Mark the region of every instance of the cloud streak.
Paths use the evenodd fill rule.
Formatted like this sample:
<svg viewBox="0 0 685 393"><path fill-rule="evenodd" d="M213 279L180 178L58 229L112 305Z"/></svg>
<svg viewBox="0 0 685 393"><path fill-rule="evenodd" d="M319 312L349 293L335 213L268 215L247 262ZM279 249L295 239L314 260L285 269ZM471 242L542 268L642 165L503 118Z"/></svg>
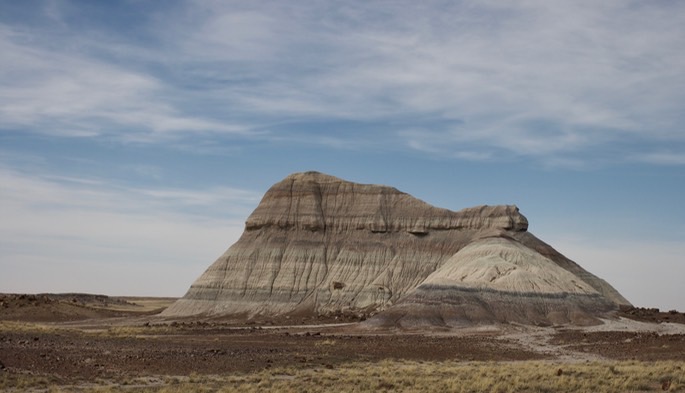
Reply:
<svg viewBox="0 0 685 393"><path fill-rule="evenodd" d="M2 71L0 81L4 87L0 92L0 128L12 130L28 130L53 135L72 137L93 137L114 134L129 140L144 140L152 134L158 139L180 132L205 132L238 133L245 131L241 127L217 122L211 119L184 114L162 97L169 92L164 83L153 76L101 61L82 53L68 53L38 46L30 46L22 43L34 41L35 37L6 28L0 28L0 50L7 55L1 66Z"/></svg>
<svg viewBox="0 0 685 393"><path fill-rule="evenodd" d="M382 123L388 119L427 118L422 128L386 130L386 134L399 133L411 148L418 139L447 154L461 145L474 150L464 157L484 157L492 148L517 156L550 158L562 154L583 154L586 149L604 146L620 141L656 141L684 143L681 130L685 57L678 48L684 31L681 5L655 6L608 2L597 4L530 2L515 5L467 2L456 5L434 4L424 7L402 3L380 9L371 5L307 10L295 6L284 8L261 4L251 12L261 12L260 23L270 26L259 30L257 47L277 49L250 52L254 39L232 40L234 26L222 22L238 14L230 7L215 5L208 24L212 26L211 42L203 40L204 34L193 37L193 47L221 46L222 41L230 50L209 51L204 54L241 74L255 63L235 61L233 53L248 53L260 62L264 78L244 90L227 86L224 97L240 109L305 119L324 117ZM311 66L292 58L298 55L310 60L301 47L311 47L313 52L323 54Z"/></svg>
<svg viewBox="0 0 685 393"><path fill-rule="evenodd" d="M6 24L0 31L0 47L9 60L2 64L4 90L0 94L1 127L72 136L96 137L111 133L126 141L157 143L187 136L210 138L217 133L242 138L275 141L299 140L303 135L292 124L354 121L366 125L368 146L394 145L399 149L418 150L464 160L530 159L551 163L640 161L655 164L681 165L681 160L645 159L644 143L671 148L673 156L685 152L685 136L681 126L685 120L685 55L680 49L685 29L685 6L679 3L571 2L552 3L532 0L518 3L482 2L430 2L285 4L266 0L247 3L186 2L154 11L143 25L151 40L126 35L102 44L71 29L64 14L74 9L52 10L49 17L67 27L60 35L49 36L46 29L25 30ZM320 129L312 140L326 145L346 131L338 129L333 136ZM79 44L66 51L51 49L73 40Z"/></svg>
<svg viewBox="0 0 685 393"><path fill-rule="evenodd" d="M95 179L68 178L21 172L3 167L0 171L0 208L3 218L0 227L0 266L4 272L0 284L4 291L80 291L178 296L205 267L240 236L244 219L257 204L259 196L249 191L225 188L190 191L186 190L113 187L106 182ZM93 277L102 277L102 281L93 281Z"/></svg>

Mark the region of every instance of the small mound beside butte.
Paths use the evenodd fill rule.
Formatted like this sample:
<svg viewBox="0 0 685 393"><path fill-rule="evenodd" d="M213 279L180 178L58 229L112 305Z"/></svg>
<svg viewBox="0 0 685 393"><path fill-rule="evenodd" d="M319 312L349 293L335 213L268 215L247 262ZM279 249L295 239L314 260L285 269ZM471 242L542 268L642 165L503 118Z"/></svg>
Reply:
<svg viewBox="0 0 685 393"><path fill-rule="evenodd" d="M253 318L257 316L350 314L372 316L364 323L368 326L461 326L469 324L513 322L532 325L567 324L588 325L610 316L620 307L631 304L605 281L593 275L528 232L528 221L515 206L480 206L455 212L432 206L392 187L354 183L316 172L294 173L271 187L248 219L242 237L233 245L196 280L186 294L161 315L168 317L218 317Z"/></svg>

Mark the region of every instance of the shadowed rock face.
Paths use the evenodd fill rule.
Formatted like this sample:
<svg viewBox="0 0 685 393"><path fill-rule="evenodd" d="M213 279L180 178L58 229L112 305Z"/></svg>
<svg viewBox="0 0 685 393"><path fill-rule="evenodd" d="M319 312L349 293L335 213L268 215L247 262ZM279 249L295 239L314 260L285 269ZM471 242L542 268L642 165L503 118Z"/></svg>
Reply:
<svg viewBox="0 0 685 393"><path fill-rule="evenodd" d="M176 317L196 315L215 316L354 313L377 314L367 322L379 326L394 325L411 326L513 321L532 324L565 323L588 323L628 302L611 287L527 232L528 222L515 206L480 206L455 212L435 207L390 187L358 184L315 172L293 174L271 187L247 220L244 234L191 287L185 296L165 311L163 315Z"/></svg>

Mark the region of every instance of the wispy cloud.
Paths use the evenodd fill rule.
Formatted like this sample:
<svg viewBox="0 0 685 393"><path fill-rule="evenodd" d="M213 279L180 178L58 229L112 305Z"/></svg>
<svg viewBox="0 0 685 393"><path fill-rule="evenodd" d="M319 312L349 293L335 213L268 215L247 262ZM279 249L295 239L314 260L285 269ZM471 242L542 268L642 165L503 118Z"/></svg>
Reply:
<svg viewBox="0 0 685 393"><path fill-rule="evenodd" d="M458 2L333 3L306 4L265 1L241 3L190 1L175 7L158 8L143 26L153 41L124 37L105 46L87 37L78 37L79 47L64 52L55 49L76 36L67 23L65 35L55 38L6 27L0 30L0 48L9 60L1 65L6 77L0 99L3 127L24 127L35 131L91 136L116 129L129 141L156 142L171 134L224 133L276 141L300 138L302 134L291 126L296 123L354 121L366 124L369 146L392 145L467 160L529 158L549 163L615 160L641 156L643 141L666 146L685 143L681 125L685 119L685 55L681 49L685 26L685 5L680 3L564 2L529 1L514 3L470 1ZM345 130L321 131L308 140L335 147ZM678 164L679 160L637 160L657 164ZM65 18L53 10L53 19ZM610 148L620 142L622 149Z"/></svg>
<svg viewBox="0 0 685 393"><path fill-rule="evenodd" d="M173 133L204 132L240 133L246 131L242 127L218 122L211 119L186 114L162 97L172 93L165 84L154 76L102 61L77 51L64 51L38 45L27 45L42 37L0 26L0 50L5 55L0 67L0 83L4 87L0 92L0 128L12 130L27 129L36 132L62 136L90 137L115 134L125 140L140 141L169 137Z"/></svg>
<svg viewBox="0 0 685 393"><path fill-rule="evenodd" d="M664 165L685 165L685 151L679 153L668 151L661 151L659 152L651 152L638 155L634 157L635 160L648 163Z"/></svg>
<svg viewBox="0 0 685 393"><path fill-rule="evenodd" d="M181 20L181 25L200 22L212 31L198 30L185 44L193 54L221 64L236 75L247 75L249 87L229 82L216 92L238 111L304 119L351 119L375 123L379 139L394 134L405 137L405 146L428 148L448 156L466 145L470 153L460 155L464 159L498 158L493 149L507 156L530 157L559 163L559 155L569 155L562 161L609 160L600 149L618 142L633 141L632 150L642 141L683 142L685 135L681 132L685 57L678 48L685 30L682 4L629 4L621 2L551 4L540 0L515 4L479 2L412 4L408 3L325 6L278 5L268 2L237 8L220 2L207 6L212 12ZM406 119L427 118L423 128L387 127L388 119ZM624 160L627 150L610 152L615 160ZM236 20L256 22L249 28Z"/></svg>
<svg viewBox="0 0 685 393"><path fill-rule="evenodd" d="M20 172L9 168L0 168L0 209L3 219L0 223L0 265L4 273L0 279L0 286L6 291L79 291L179 295L207 266L238 238L242 230L244 219L257 204L259 196L249 191L225 188L189 191L185 190L117 187L106 181ZM102 281L93 281L93 277L101 277Z"/></svg>

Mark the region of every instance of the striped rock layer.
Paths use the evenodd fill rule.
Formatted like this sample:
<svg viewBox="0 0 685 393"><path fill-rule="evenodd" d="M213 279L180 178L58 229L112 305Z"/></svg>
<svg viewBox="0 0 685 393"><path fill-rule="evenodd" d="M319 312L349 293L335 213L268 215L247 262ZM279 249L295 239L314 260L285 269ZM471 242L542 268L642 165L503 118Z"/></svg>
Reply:
<svg viewBox="0 0 685 393"><path fill-rule="evenodd" d="M528 222L515 206L480 206L455 212L433 206L388 186L358 184L316 172L295 173L271 187L248 219L242 236L194 282L186 294L162 314L168 317L190 316L251 318L256 316L297 315L321 315L344 313L374 315L366 323L373 326L391 326L458 325L476 323L516 322L527 324L591 324L629 302L605 281L591 274L528 232Z"/></svg>

